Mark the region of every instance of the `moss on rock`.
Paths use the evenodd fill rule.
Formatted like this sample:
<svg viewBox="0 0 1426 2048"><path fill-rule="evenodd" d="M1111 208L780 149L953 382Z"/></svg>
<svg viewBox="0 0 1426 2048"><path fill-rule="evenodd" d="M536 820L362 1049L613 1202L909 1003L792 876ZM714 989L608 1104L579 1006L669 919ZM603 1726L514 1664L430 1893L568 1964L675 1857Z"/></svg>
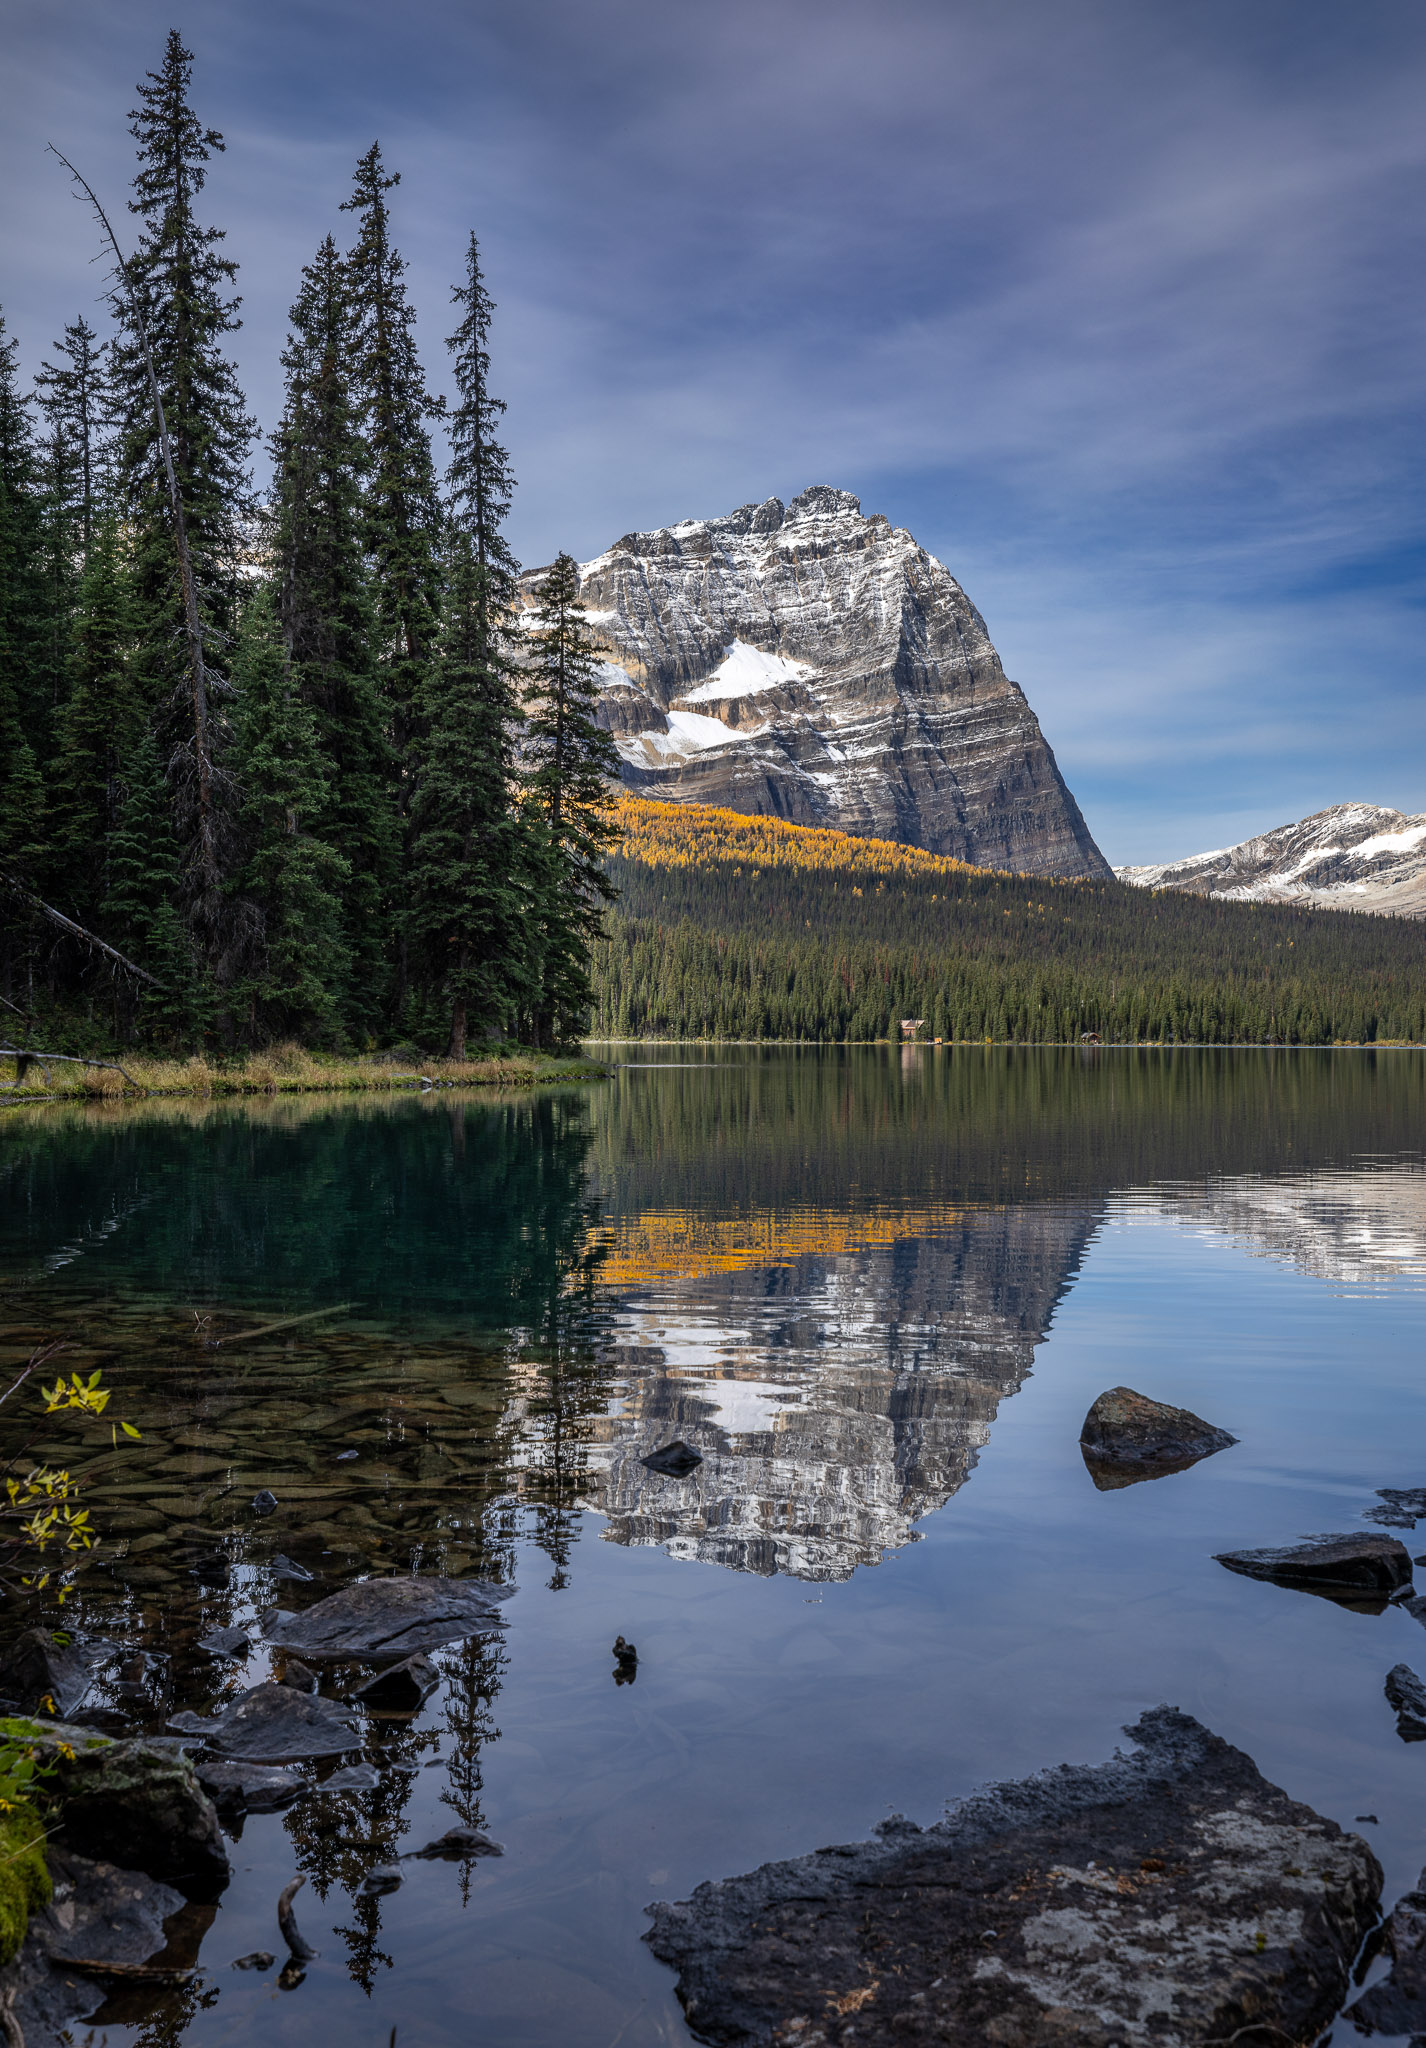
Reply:
<svg viewBox="0 0 1426 2048"><path fill-rule="evenodd" d="M48 1903L52 1887L44 1855L45 1831L37 1814L26 1804L16 1803L0 1816L0 1967L11 1962L22 1944L31 1912Z"/></svg>

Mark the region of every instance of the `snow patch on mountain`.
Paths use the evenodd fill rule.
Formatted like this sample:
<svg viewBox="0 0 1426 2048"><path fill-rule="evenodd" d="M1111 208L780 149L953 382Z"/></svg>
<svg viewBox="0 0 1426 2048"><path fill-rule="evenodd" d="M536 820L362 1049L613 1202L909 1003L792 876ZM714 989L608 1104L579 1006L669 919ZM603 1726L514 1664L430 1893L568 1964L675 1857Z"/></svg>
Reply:
<svg viewBox="0 0 1426 2048"><path fill-rule="evenodd" d="M1336 805L1296 823L1280 826L1234 846L1166 863L1116 868L1118 878L1135 886L1175 889L1244 901L1283 902L1417 918L1426 917L1426 815L1412 817L1368 803Z"/></svg>

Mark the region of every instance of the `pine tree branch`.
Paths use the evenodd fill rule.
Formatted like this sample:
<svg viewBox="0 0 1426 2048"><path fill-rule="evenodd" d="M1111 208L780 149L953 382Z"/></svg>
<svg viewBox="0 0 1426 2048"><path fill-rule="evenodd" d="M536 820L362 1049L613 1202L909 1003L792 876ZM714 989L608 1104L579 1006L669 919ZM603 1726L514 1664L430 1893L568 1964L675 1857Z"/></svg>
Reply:
<svg viewBox="0 0 1426 2048"><path fill-rule="evenodd" d="M219 883L212 801L212 766L208 732L208 690L196 580L188 538L186 517L179 487L148 327L139 293L108 217L92 187L53 143L47 145L89 199L114 256L119 280L145 362L173 519L178 556L185 626L192 677L195 766L197 770L200 855L205 889L216 889Z"/></svg>
<svg viewBox="0 0 1426 2048"><path fill-rule="evenodd" d="M128 972L152 986L161 989L164 985L117 950L76 922L46 903L33 892L9 875L0 872L0 885L68 934L99 950Z"/></svg>

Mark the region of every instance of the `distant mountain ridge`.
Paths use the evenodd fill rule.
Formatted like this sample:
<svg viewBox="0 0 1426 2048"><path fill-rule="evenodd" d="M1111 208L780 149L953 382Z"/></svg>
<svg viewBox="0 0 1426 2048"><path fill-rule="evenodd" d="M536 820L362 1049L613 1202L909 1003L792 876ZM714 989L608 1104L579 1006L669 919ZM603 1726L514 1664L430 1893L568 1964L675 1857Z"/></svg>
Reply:
<svg viewBox="0 0 1426 2048"><path fill-rule="evenodd" d="M785 505L775 497L720 517L627 535L581 569L583 601L609 651L601 715L622 754L624 782L648 798L710 805L901 842L974 864L1036 875L1107 879L1110 874L1021 689L1007 677L978 611L943 565L882 515L863 516L855 495L817 485Z"/></svg>
<svg viewBox="0 0 1426 2048"><path fill-rule="evenodd" d="M1354 910L1418 919L1426 917L1426 814L1413 816L1361 802L1333 806L1298 822L1278 827L1230 847L1167 863L1120 867L1114 871L1120 880L1140 887L1165 888L1244 901L1292 903L1321 908Z"/></svg>

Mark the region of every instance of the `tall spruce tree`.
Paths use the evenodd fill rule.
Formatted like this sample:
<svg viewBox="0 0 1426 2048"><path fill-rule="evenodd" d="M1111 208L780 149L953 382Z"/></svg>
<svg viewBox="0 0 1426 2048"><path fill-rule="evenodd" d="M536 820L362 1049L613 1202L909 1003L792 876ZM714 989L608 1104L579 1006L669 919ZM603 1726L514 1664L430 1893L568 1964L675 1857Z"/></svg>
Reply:
<svg viewBox="0 0 1426 2048"><path fill-rule="evenodd" d="M145 728L129 751L121 772L117 821L109 840L105 895L101 908L103 932L156 979L157 987L114 985L115 1019L119 1033L152 1040L176 1052L193 1050L212 1014L213 986L179 908L182 851L175 829L161 756L152 731Z"/></svg>
<svg viewBox="0 0 1426 2048"><path fill-rule="evenodd" d="M518 569L502 530L514 489L507 452L495 437L505 404L489 394L488 336L493 307L482 281L476 237L471 234L464 280L451 294L464 315L449 341L460 402L452 413L444 630L421 696L411 754L414 766L408 919L413 979L426 1002L438 1004L448 1021L450 1057L464 1058L468 1032L504 1032L518 1011L528 975L524 833L515 802L515 761L518 708L507 644Z"/></svg>
<svg viewBox="0 0 1426 2048"><path fill-rule="evenodd" d="M245 947L246 964L233 993L245 1008L246 1038L261 1041L284 1036L329 1043L337 1033L350 964L344 939L341 897L348 865L313 829L327 808L327 791L313 714L301 698L276 619L270 591L261 587L247 605L235 662L237 689L235 753L246 857L237 885L253 918Z"/></svg>
<svg viewBox="0 0 1426 2048"><path fill-rule="evenodd" d="M111 840L120 818L122 766L140 739L146 720L132 668L133 614L129 568L116 518L102 516L94 527L79 591L70 652L70 688L57 722L52 785L54 894L72 915L88 925L104 897Z"/></svg>
<svg viewBox="0 0 1426 2048"><path fill-rule="evenodd" d="M180 884L186 917L207 962L221 975L228 944L229 874L234 851L232 795L223 770L227 731L221 700L230 692L223 669L236 621L249 487L247 461L254 429L221 338L238 327L234 262L220 253L223 231L200 225L194 210L212 154L225 148L221 134L201 126L189 101L192 55L171 30L160 69L140 85L131 127L140 157L131 209L143 222L141 241L128 265L129 285L143 312L166 424L187 546L187 564L182 558L144 346L132 320L114 355L123 413L122 471L134 536L136 599L144 676L155 710L181 856ZM186 587L189 566L200 647L195 647ZM132 311L121 291L115 309Z"/></svg>
<svg viewBox="0 0 1426 2048"><path fill-rule="evenodd" d="M603 909L616 893L605 869L606 855L618 833L609 815L611 784L617 782L620 761L612 738L596 721L600 651L583 617L577 563L561 552L541 583L525 686L527 807L532 818L531 875L540 958L539 989L531 1020L536 1045L563 1043L579 1034L591 1005L590 950L601 933Z"/></svg>
<svg viewBox="0 0 1426 2048"><path fill-rule="evenodd" d="M46 689L51 643L42 489L29 399L21 388L16 341L6 340L0 316L0 870L26 882L38 880L43 861L44 788L40 765L48 749L50 704Z"/></svg>
<svg viewBox="0 0 1426 2048"><path fill-rule="evenodd" d="M394 761L376 681L376 619L365 559L363 480L369 461L351 385L347 270L330 236L303 275L282 360L286 374L285 410L275 437L272 554L279 619L296 691L313 716L327 794L307 826L340 857L345 869L342 897L344 984L337 992L342 1026L360 1043L378 1033L389 980L389 932L396 889L400 838Z"/></svg>
<svg viewBox="0 0 1426 2048"><path fill-rule="evenodd" d="M81 572L87 563L97 522L110 494L113 396L109 373L109 348L82 316L65 327L63 338L53 345L60 363L43 362L35 380L37 396L53 434L61 436L69 452L67 511Z"/></svg>
<svg viewBox="0 0 1426 2048"><path fill-rule="evenodd" d="M434 650L439 618L441 510L428 423L443 410L428 390L414 342L414 313L405 288L406 263L393 246L387 195L399 182L399 174L387 174L377 143L357 165L353 194L342 206L357 216L358 235L348 260L353 387L370 461L365 486L364 536L376 593L380 684L388 706L394 746L403 755L413 733L427 664Z"/></svg>

